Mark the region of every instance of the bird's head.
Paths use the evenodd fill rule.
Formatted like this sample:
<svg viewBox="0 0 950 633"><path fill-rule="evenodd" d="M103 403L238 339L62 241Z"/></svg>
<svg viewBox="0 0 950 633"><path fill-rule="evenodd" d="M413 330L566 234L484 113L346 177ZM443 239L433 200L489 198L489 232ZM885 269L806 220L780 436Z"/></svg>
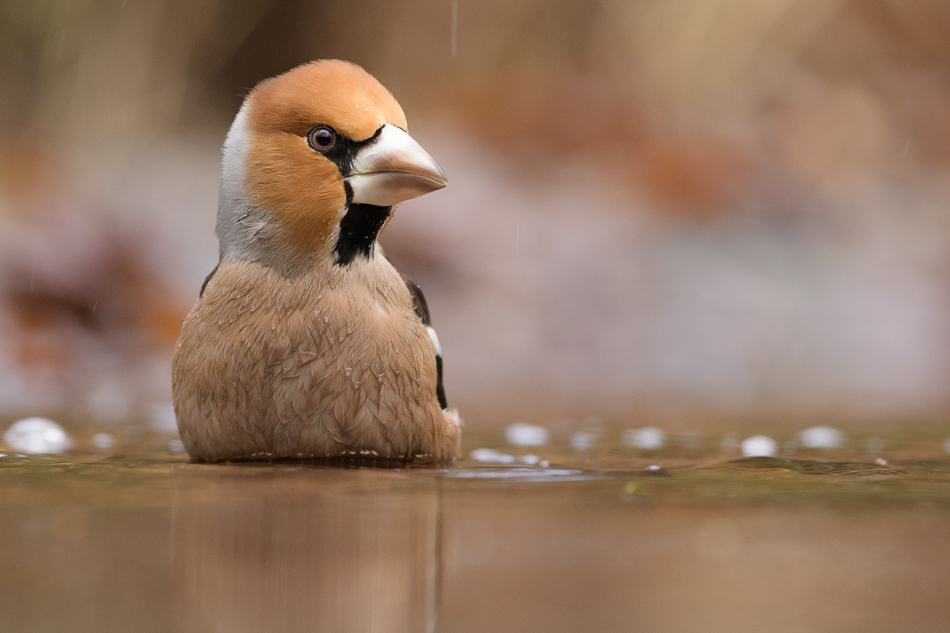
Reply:
<svg viewBox="0 0 950 633"><path fill-rule="evenodd" d="M396 100L378 81L358 66L337 59L309 63L261 83L248 95L227 136L217 229L223 258L248 259L274 265L305 261L322 254L342 266L361 256L372 256L375 239L395 204L444 187L448 181L436 162L408 135L405 115Z"/></svg>

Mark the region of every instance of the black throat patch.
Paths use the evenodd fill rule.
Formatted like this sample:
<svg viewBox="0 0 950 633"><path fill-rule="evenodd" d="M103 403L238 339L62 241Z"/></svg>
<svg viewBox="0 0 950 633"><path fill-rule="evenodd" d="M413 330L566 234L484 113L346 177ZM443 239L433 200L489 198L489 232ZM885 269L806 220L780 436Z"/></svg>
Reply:
<svg viewBox="0 0 950 633"><path fill-rule="evenodd" d="M392 211L392 207L386 207L364 204L350 204L345 215L341 220L339 236L335 247L336 263L342 266L348 265L356 256L361 255L368 259L373 256L377 236Z"/></svg>
<svg viewBox="0 0 950 633"><path fill-rule="evenodd" d="M352 189L345 179L351 173L356 154L362 148L376 142L382 130L382 125L374 135L362 141L355 141L338 133L336 145L329 151L324 153L325 157L336 164L344 181L347 209L340 223L340 232L335 248L337 266L347 266L360 254L368 259L373 256L377 236L392 211L392 206L385 207L365 204L352 204L353 193Z"/></svg>

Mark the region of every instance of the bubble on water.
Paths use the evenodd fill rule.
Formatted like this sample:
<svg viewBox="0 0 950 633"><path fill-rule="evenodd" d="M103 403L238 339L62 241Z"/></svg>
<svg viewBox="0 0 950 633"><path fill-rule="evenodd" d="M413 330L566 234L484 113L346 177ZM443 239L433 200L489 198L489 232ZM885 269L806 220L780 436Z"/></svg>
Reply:
<svg viewBox="0 0 950 633"><path fill-rule="evenodd" d="M758 435L744 439L741 443L741 450L744 457L758 457L760 456L771 457L775 455L778 447L777 442L768 436Z"/></svg>
<svg viewBox="0 0 950 633"><path fill-rule="evenodd" d="M505 430L505 436L508 443L517 446L544 446L550 441L550 433L546 428L539 426L519 422L511 425Z"/></svg>
<svg viewBox="0 0 950 633"><path fill-rule="evenodd" d="M179 439L174 439L169 442L168 447L171 452L177 453L184 452L184 447L183 442Z"/></svg>
<svg viewBox="0 0 950 633"><path fill-rule="evenodd" d="M539 456L532 454L528 454L518 458L519 462L529 465L533 465L538 464L540 460Z"/></svg>
<svg viewBox="0 0 950 633"><path fill-rule="evenodd" d="M92 441L93 445L100 449L110 449L115 443L113 436L108 433L98 433L93 436Z"/></svg>
<svg viewBox="0 0 950 633"><path fill-rule="evenodd" d="M656 472L660 470L662 468L657 464L652 464L648 466L647 465L646 470L649 472Z"/></svg>
<svg viewBox="0 0 950 633"><path fill-rule="evenodd" d="M815 448L828 449L839 448L843 443L844 439L844 435L841 431L829 426L815 426L800 432L799 439L803 448Z"/></svg>
<svg viewBox="0 0 950 633"><path fill-rule="evenodd" d="M570 443L573 450L578 451L583 451L590 450L596 443L597 436L593 433L584 431L579 431L572 434L570 438Z"/></svg>
<svg viewBox="0 0 950 633"><path fill-rule="evenodd" d="M888 466L889 464L888 460L878 457L875 461L876 464L882 466Z"/></svg>
<svg viewBox="0 0 950 633"><path fill-rule="evenodd" d="M655 427L647 427L640 429L629 429L625 431L622 436L622 441L626 446L648 450L655 450L663 446L666 436L664 431Z"/></svg>
<svg viewBox="0 0 950 633"><path fill-rule="evenodd" d="M476 449L470 452L469 457L476 461L490 463L501 463L508 464L513 463L517 460L514 456L497 451L493 449L482 448L480 449Z"/></svg>
<svg viewBox="0 0 950 633"><path fill-rule="evenodd" d="M3 439L9 447L27 454L57 454L65 452L72 447L73 441L65 431L57 424L49 419L38 417L33 417L16 421L4 434Z"/></svg>

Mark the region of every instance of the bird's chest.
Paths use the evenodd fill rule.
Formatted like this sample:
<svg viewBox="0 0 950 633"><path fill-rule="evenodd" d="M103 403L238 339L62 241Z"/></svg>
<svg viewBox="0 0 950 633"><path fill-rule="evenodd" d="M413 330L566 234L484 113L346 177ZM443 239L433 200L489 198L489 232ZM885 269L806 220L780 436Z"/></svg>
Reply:
<svg viewBox="0 0 950 633"><path fill-rule="evenodd" d="M216 348L231 358L230 364L247 380L276 384L283 382L303 383L309 389L321 384L337 391L353 389L367 382L379 382L404 376L418 381L427 357L419 352L429 344L424 328L409 306L383 295L344 289L288 293L281 297L270 293L256 297L251 293L229 306L227 318L212 314L206 315L206 326L221 329L209 339L217 339Z"/></svg>

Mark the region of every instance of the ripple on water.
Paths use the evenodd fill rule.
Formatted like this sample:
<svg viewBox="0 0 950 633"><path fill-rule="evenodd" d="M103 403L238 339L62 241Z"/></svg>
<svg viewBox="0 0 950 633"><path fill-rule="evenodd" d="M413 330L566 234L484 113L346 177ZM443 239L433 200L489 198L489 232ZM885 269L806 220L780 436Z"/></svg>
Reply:
<svg viewBox="0 0 950 633"><path fill-rule="evenodd" d="M467 479L542 482L585 481L603 479L603 475L575 469L537 468L515 467L511 468L485 468L463 469L450 469L443 472L444 478Z"/></svg>

